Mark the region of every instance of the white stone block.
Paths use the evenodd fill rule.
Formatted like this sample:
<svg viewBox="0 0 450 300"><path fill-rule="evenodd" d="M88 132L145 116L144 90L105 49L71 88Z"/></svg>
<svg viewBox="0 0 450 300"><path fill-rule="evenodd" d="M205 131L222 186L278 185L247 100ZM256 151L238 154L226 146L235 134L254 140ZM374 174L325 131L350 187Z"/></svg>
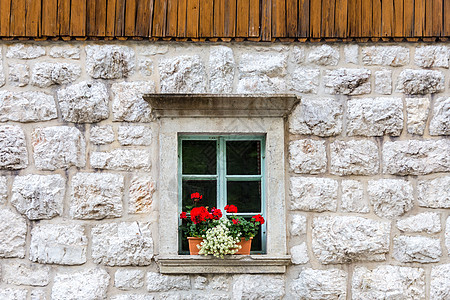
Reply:
<svg viewBox="0 0 450 300"><path fill-rule="evenodd" d="M152 141L152 131L149 126L127 125L125 126L119 126L118 131L118 139L119 143L123 146L127 146L131 145L136 146L149 146Z"/></svg>
<svg viewBox="0 0 450 300"><path fill-rule="evenodd" d="M334 47L325 44L320 46L315 46L311 48L309 54L307 58L307 62L309 63L318 65L323 66L334 66L338 64L340 55L339 54L339 47Z"/></svg>
<svg viewBox="0 0 450 300"><path fill-rule="evenodd" d="M233 52L232 48L224 46L213 46L210 48L209 65L209 77L210 93L216 94L231 93L233 90L233 85L235 70L235 64Z"/></svg>
<svg viewBox="0 0 450 300"><path fill-rule="evenodd" d="M430 300L435 300L450 299L450 264L445 264L443 265L434 266L431 271Z"/></svg>
<svg viewBox="0 0 450 300"><path fill-rule="evenodd" d="M368 200L364 196L364 194L362 182L355 180L342 180L341 186L342 190L342 195L341 210L344 212L367 213L370 212Z"/></svg>
<svg viewBox="0 0 450 300"><path fill-rule="evenodd" d="M65 45L63 46L54 46L50 48L49 56L55 58L73 59L76 60L80 59L80 56L81 50L79 46Z"/></svg>
<svg viewBox="0 0 450 300"><path fill-rule="evenodd" d="M440 92L444 90L444 85L445 77L443 73L439 71L425 70L420 70L406 69L401 72L398 78L397 83L397 92L401 92L408 95L427 94L431 94Z"/></svg>
<svg viewBox="0 0 450 300"><path fill-rule="evenodd" d="M378 147L373 141L367 140L358 140L342 141L338 140L330 144L331 164L331 173L339 176L352 175L372 175L377 174L379 170Z"/></svg>
<svg viewBox="0 0 450 300"><path fill-rule="evenodd" d="M450 97L440 97L435 101L433 111L433 116L430 122L430 126L429 130L431 135L450 135Z"/></svg>
<svg viewBox="0 0 450 300"><path fill-rule="evenodd" d="M141 58L138 63L138 68L141 75L146 76L152 76L153 74L153 60L148 58Z"/></svg>
<svg viewBox="0 0 450 300"><path fill-rule="evenodd" d="M21 127L14 125L0 125L0 169L14 170L26 168L28 164L28 155L25 137L24 133Z"/></svg>
<svg viewBox="0 0 450 300"><path fill-rule="evenodd" d="M8 187L7 183L8 179L6 176L0 176L0 205L5 204L7 200L8 196Z"/></svg>
<svg viewBox="0 0 450 300"><path fill-rule="evenodd" d="M300 272L298 279L294 279L292 285L292 290L297 298L294 299L328 300L334 300L332 299L341 300L346 299L347 281L347 272L337 269L318 270L307 268Z"/></svg>
<svg viewBox="0 0 450 300"><path fill-rule="evenodd" d="M99 125L97 126L91 126L90 129L90 142L96 145L103 145L112 143L115 139L115 134L112 126L110 125Z"/></svg>
<svg viewBox="0 0 450 300"><path fill-rule="evenodd" d="M327 168L327 159L325 142L320 140L305 139L307 140L298 140L290 142L289 147L289 161L291 170L296 173L303 174L316 174L325 173Z"/></svg>
<svg viewBox="0 0 450 300"><path fill-rule="evenodd" d="M416 47L415 58L415 65L425 68L432 68L432 67L436 68L440 67L447 68L449 67L450 51L448 47L441 45L437 46L433 45L427 46Z"/></svg>
<svg viewBox="0 0 450 300"><path fill-rule="evenodd" d="M98 268L89 269L68 273L64 273L60 272L55 274L54 283L52 288L51 297L52 300L78 300L80 299L87 300L106 299L109 284L110 276L105 270Z"/></svg>
<svg viewBox="0 0 450 300"><path fill-rule="evenodd" d="M92 78L113 79L118 79L130 76L134 71L135 63L135 54L133 49L127 46L111 45L85 45L86 59L86 71Z"/></svg>
<svg viewBox="0 0 450 300"><path fill-rule="evenodd" d="M397 226L399 230L403 232L414 233L427 233L432 234L437 233L441 231L441 223L440 214L432 212L425 212L397 221Z"/></svg>
<svg viewBox="0 0 450 300"><path fill-rule="evenodd" d="M34 264L27 262L23 262L12 261L7 263L3 264L2 273L2 277L3 281L9 284L19 285L34 286L47 286L50 281L50 267L42 265Z"/></svg>
<svg viewBox="0 0 450 300"><path fill-rule="evenodd" d="M99 169L118 170L128 171L140 169L145 170L149 170L151 165L151 156L149 150L131 149L115 149L108 152L92 152L91 154L90 161L91 167Z"/></svg>
<svg viewBox="0 0 450 300"><path fill-rule="evenodd" d="M111 89L113 93L112 109L113 115L113 121L128 122L150 122L152 119L150 105L141 97L145 94L155 93L155 85L153 81L138 81L136 82L126 82L114 83Z"/></svg>
<svg viewBox="0 0 450 300"><path fill-rule="evenodd" d="M190 290L191 286L189 276L185 275L165 275L155 272L147 272L147 292L161 292L181 290L185 291L186 290Z"/></svg>
<svg viewBox="0 0 450 300"><path fill-rule="evenodd" d="M405 98L406 105L407 117L407 127L408 133L412 134L423 135L427 120L429 112L430 102L428 98Z"/></svg>
<svg viewBox="0 0 450 300"><path fill-rule="evenodd" d="M160 85L161 93L206 93L206 88L207 78L204 63L198 54L191 56L179 56L161 59L159 63Z"/></svg>
<svg viewBox="0 0 450 300"><path fill-rule="evenodd" d="M307 221L305 216L298 214L293 214L292 217L290 224L290 235L293 236L298 236L306 234L307 230L306 231L307 222L306 224Z"/></svg>
<svg viewBox="0 0 450 300"><path fill-rule="evenodd" d="M378 65L393 66L395 67L407 65L409 62L409 50L407 47L399 46L370 46L366 47L362 47L362 61L364 65Z"/></svg>
<svg viewBox="0 0 450 300"><path fill-rule="evenodd" d="M120 269L115 272L114 282L114 286L119 289L124 290L129 290L138 289L144 286L144 278L145 274L143 270L129 269Z"/></svg>
<svg viewBox="0 0 450 300"><path fill-rule="evenodd" d="M442 252L439 239L430 238L421 236L398 236L393 239L393 257L397 260L404 263L413 263L411 262L426 263L439 262L442 255Z"/></svg>
<svg viewBox="0 0 450 300"><path fill-rule="evenodd" d="M317 94L319 85L320 73L320 69L297 68L292 75L291 85L290 89L298 93L304 93Z"/></svg>
<svg viewBox="0 0 450 300"><path fill-rule="evenodd" d="M0 91L0 122L14 121L15 122L35 122L48 121L57 118L57 111L54 96L41 92L30 91L22 92Z"/></svg>
<svg viewBox="0 0 450 300"><path fill-rule="evenodd" d="M14 86L23 87L27 85L28 85L30 78L30 69L28 65L26 64L9 63L9 81L10 85ZM0 77L4 74L0 73ZM2 82L0 78L0 83Z"/></svg>
<svg viewBox="0 0 450 300"><path fill-rule="evenodd" d="M338 184L336 180L327 178L303 177L291 177L291 184L290 188L291 194L291 201L290 206L291 210L316 211L316 212L331 211L336 211L337 205L337 196Z"/></svg>
<svg viewBox="0 0 450 300"><path fill-rule="evenodd" d="M233 287L232 298L233 300L248 299L268 299L266 300L275 299L282 299L285 294L285 281L283 277L279 275L237 275L233 277Z"/></svg>
<svg viewBox="0 0 450 300"><path fill-rule="evenodd" d="M334 70L326 70L325 75L323 79L324 82L325 92L329 94L357 95L368 94L371 92L371 86L370 81L371 71L367 69L353 69L341 68Z"/></svg>
<svg viewBox="0 0 450 300"><path fill-rule="evenodd" d="M81 67L77 64L61 63L39 62L34 65L31 76L31 84L38 87L44 88L49 87L52 85L58 85L67 84L76 81L81 75Z"/></svg>
<svg viewBox="0 0 450 300"><path fill-rule="evenodd" d="M375 71L374 74L375 80L374 78L375 84L374 89L376 93L385 95L389 95L392 94L392 70L388 70L384 69L386 70Z"/></svg>
<svg viewBox="0 0 450 300"><path fill-rule="evenodd" d="M132 214L148 213L152 210L153 206L154 194L156 190L156 184L150 176L142 175L136 175L131 179L129 191L128 202L128 212Z"/></svg>
<svg viewBox="0 0 450 300"><path fill-rule="evenodd" d="M305 264L309 262L308 252L307 247L305 242L301 243L301 244L291 247L290 252L291 256L291 260L294 265L303 264Z"/></svg>
<svg viewBox="0 0 450 300"><path fill-rule="evenodd" d="M370 180L368 183L368 191L369 199L374 208L375 213L380 217L389 218L395 218L400 216L409 211L413 208L413 188L411 183L405 180L397 179L379 179L377 180Z"/></svg>
<svg viewBox="0 0 450 300"><path fill-rule="evenodd" d="M21 258L25 258L25 251L27 228L27 224L25 218L9 209L0 208L0 258L14 258L16 257Z"/></svg>
<svg viewBox="0 0 450 300"><path fill-rule="evenodd" d="M8 49L6 55L7 58L22 59L32 59L40 57L45 55L46 53L45 48L32 43L33 44L14 43L7 47L9 48Z"/></svg>
<svg viewBox="0 0 450 300"><path fill-rule="evenodd" d="M344 48L344 54L345 62L357 65L358 64L359 56L359 47L360 46L351 44L352 45L345 45Z"/></svg>
<svg viewBox="0 0 450 300"><path fill-rule="evenodd" d="M15 289L11 288L1 289L0 287L0 299L9 300L26 300L27 298L27 290L23 289Z"/></svg>
<svg viewBox="0 0 450 300"><path fill-rule="evenodd" d="M419 180L417 190L418 200L419 206L431 208L450 208L450 176L446 176L428 180Z"/></svg>

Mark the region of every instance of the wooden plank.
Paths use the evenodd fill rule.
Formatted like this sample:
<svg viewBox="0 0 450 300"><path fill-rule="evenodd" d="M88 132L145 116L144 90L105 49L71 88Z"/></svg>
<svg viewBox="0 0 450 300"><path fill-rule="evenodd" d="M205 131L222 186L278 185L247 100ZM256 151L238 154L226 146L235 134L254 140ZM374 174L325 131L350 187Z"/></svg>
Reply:
<svg viewBox="0 0 450 300"><path fill-rule="evenodd" d="M372 4L373 8L372 27L372 37L376 38L381 37L382 31L382 12L381 1L383 0L373 0Z"/></svg>
<svg viewBox="0 0 450 300"><path fill-rule="evenodd" d="M10 18L11 4L11 0L0 0L0 36L4 36L5 37L9 36L10 30Z"/></svg>
<svg viewBox="0 0 450 300"><path fill-rule="evenodd" d="M88 37L89 36L95 36L96 34L96 1L94 0L90 0L86 2L88 3L87 4L86 29Z"/></svg>
<svg viewBox="0 0 450 300"><path fill-rule="evenodd" d="M426 0L425 3L425 29L424 36L430 37L433 36L433 18L434 20L433 11L433 1L435 0Z"/></svg>
<svg viewBox="0 0 450 300"><path fill-rule="evenodd" d="M272 30L271 32L272 14L272 0L261 0L261 37L262 41L271 41L272 35L271 37Z"/></svg>
<svg viewBox="0 0 450 300"><path fill-rule="evenodd" d="M404 7L403 32L405 37L410 37L414 36L414 0L404 0Z"/></svg>
<svg viewBox="0 0 450 300"><path fill-rule="evenodd" d="M69 36L70 34L70 16L71 4L71 0L58 0L58 17L57 22L59 30L59 35L64 36Z"/></svg>
<svg viewBox="0 0 450 300"><path fill-rule="evenodd" d="M361 16L362 10L362 0L349 0L348 3L348 33L349 37L359 37L361 36L362 26L362 20Z"/></svg>
<svg viewBox="0 0 450 300"><path fill-rule="evenodd" d="M272 0L272 37L278 38L281 37L286 37L286 1L284 0Z"/></svg>
<svg viewBox="0 0 450 300"><path fill-rule="evenodd" d="M105 36L106 28L106 15L107 9L106 11L107 5L107 0L96 0L96 26L95 32L96 30L96 36L101 37Z"/></svg>
<svg viewBox="0 0 450 300"><path fill-rule="evenodd" d="M178 0L178 8L177 27L177 37L186 37L186 28L187 8L187 0Z"/></svg>
<svg viewBox="0 0 450 300"><path fill-rule="evenodd" d="M198 0L187 0L187 12L186 33L187 37L196 38L199 36L199 7L200 1Z"/></svg>
<svg viewBox="0 0 450 300"><path fill-rule="evenodd" d="M86 34L86 0L71 0L71 4L70 27L70 35L73 36L84 37Z"/></svg>
<svg viewBox="0 0 450 300"><path fill-rule="evenodd" d="M286 19L287 17L286 26L286 35L289 37L295 37L297 36L298 28L298 0L286 0Z"/></svg>
<svg viewBox="0 0 450 300"><path fill-rule="evenodd" d="M224 22L224 37L235 37L236 35L236 0L228 0L226 3L225 7Z"/></svg>
<svg viewBox="0 0 450 300"><path fill-rule="evenodd" d="M225 0L214 0L214 28L214 36L217 37L223 37L224 35L224 24L225 4Z"/></svg>
<svg viewBox="0 0 450 300"><path fill-rule="evenodd" d="M449 0L445 0L444 3L444 9L443 28L443 34L441 35L448 37L450 36L450 2Z"/></svg>
<svg viewBox="0 0 450 300"><path fill-rule="evenodd" d="M11 4L11 9L10 30L10 35L13 36L25 36L25 15L26 17L25 8L26 10L25 4L25 0L13 0Z"/></svg>
<svg viewBox="0 0 450 300"><path fill-rule="evenodd" d="M236 36L239 37L248 37L249 32L249 28L250 6L250 0L237 0L236 32Z"/></svg>
<svg viewBox="0 0 450 300"><path fill-rule="evenodd" d="M167 14L167 0L154 0L154 8L153 23L152 36L157 37L164 37L165 35L166 22Z"/></svg>
<svg viewBox="0 0 450 300"><path fill-rule="evenodd" d="M259 30L260 24L260 1L258 0L250 0L249 17L249 31L248 36L251 37L259 37L260 35L260 28Z"/></svg>
<svg viewBox="0 0 450 300"><path fill-rule="evenodd" d="M26 25L25 23L26 30L25 35L31 37L37 37L41 35L41 3L40 1L30 0L26 0Z"/></svg>
<svg viewBox="0 0 450 300"><path fill-rule="evenodd" d="M322 14L321 16L322 11L321 6L322 8L321 1L319 0L312 0L310 4L310 36L313 38L320 38L321 36L321 24Z"/></svg>
<svg viewBox="0 0 450 300"><path fill-rule="evenodd" d="M120 37L125 35L125 1L127 0L116 0L115 9L115 19L114 24L115 31L114 36L116 37Z"/></svg>
<svg viewBox="0 0 450 300"><path fill-rule="evenodd" d="M443 0L432 0L433 4L433 8L432 17L433 18L432 33L433 36L441 36L441 34L443 30Z"/></svg>
<svg viewBox="0 0 450 300"><path fill-rule="evenodd" d="M299 0L298 9L299 11L298 16L299 14L298 31L298 37L309 37L310 35L310 0Z"/></svg>
<svg viewBox="0 0 450 300"><path fill-rule="evenodd" d="M403 37L404 35L403 27L404 7L404 0L394 0L394 6L393 4L394 12L393 28L392 32L394 37Z"/></svg>
<svg viewBox="0 0 450 300"><path fill-rule="evenodd" d="M167 3L167 11L166 32L166 36L173 37L177 36L177 26L178 6L178 0L168 0ZM211 1L213 0L208 0Z"/></svg>
<svg viewBox="0 0 450 300"><path fill-rule="evenodd" d="M362 1L361 20L362 20L361 25L361 36L364 37L371 37L372 35L373 21L373 1L371 0L364 0L366 1Z"/></svg>
<svg viewBox="0 0 450 300"><path fill-rule="evenodd" d="M392 37L393 30L394 24L394 5L393 0L382 0L382 36L385 37Z"/></svg>
<svg viewBox="0 0 450 300"><path fill-rule="evenodd" d="M212 37L213 35L213 17L214 13L213 8L214 0L202 0L200 3L200 12L199 29L199 33L200 37Z"/></svg>
<svg viewBox="0 0 450 300"><path fill-rule="evenodd" d="M322 16L321 33L321 37L326 38L330 37L334 37L334 33L335 29L334 30L335 16L335 10L336 0L329 0L325 1L322 1Z"/></svg>
<svg viewBox="0 0 450 300"><path fill-rule="evenodd" d="M345 38L347 37L347 15L348 9L347 4L347 0L336 0L336 6L335 27L335 35L336 37ZM372 15L372 13L369 14Z"/></svg>
<svg viewBox="0 0 450 300"><path fill-rule="evenodd" d="M55 36L59 35L59 30L57 24L58 9L58 5L57 0L48 0L42 2L42 35L47 36ZM1 16L0 16L1 19L3 17ZM2 8L0 8L1 12Z"/></svg>
<svg viewBox="0 0 450 300"><path fill-rule="evenodd" d="M153 8L153 0L147 1L149 0L138 0L137 3L136 29L136 36L142 37L146 37L150 36L150 26L152 23L152 17L153 17L151 12Z"/></svg>
<svg viewBox="0 0 450 300"><path fill-rule="evenodd" d="M414 35L417 37L421 37L424 35L425 23L425 1L427 0L415 0L414 21Z"/></svg>
<svg viewBox="0 0 450 300"><path fill-rule="evenodd" d="M128 36L135 36L136 17L136 13L137 5L136 0L126 0L125 21L125 35Z"/></svg>

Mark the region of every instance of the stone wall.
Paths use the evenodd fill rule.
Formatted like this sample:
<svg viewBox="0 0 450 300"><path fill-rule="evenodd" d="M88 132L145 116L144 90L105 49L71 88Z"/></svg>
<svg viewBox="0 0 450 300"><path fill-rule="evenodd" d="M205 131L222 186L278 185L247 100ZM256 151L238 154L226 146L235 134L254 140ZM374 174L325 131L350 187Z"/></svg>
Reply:
<svg viewBox="0 0 450 300"><path fill-rule="evenodd" d="M129 42L100 43L88 42L41 42L31 43L1 42L0 54L0 299L132 299L420 299L450 299L450 216L450 76L449 69L450 45L446 44L246 44L209 44ZM155 262L158 251L158 190L158 157L156 123L151 116L151 108L141 97L143 93L295 93L303 98L289 118L286 165L289 170L287 240L292 263L285 275L161 275Z"/></svg>

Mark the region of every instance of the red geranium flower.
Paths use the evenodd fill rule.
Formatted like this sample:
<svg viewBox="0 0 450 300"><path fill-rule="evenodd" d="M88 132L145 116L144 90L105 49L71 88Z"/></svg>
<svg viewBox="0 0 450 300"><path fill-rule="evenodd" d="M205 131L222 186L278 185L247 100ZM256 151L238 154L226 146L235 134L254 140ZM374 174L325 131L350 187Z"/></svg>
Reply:
<svg viewBox="0 0 450 300"><path fill-rule="evenodd" d="M240 221L236 219L232 219L233 224L236 225L240 223Z"/></svg>
<svg viewBox="0 0 450 300"><path fill-rule="evenodd" d="M220 209L216 209L215 206L212 210L213 219L218 220L222 217L222 213Z"/></svg>
<svg viewBox="0 0 450 300"><path fill-rule="evenodd" d="M228 205L224 208L227 212L228 213L237 213L238 211L236 206L234 205Z"/></svg>
<svg viewBox="0 0 450 300"><path fill-rule="evenodd" d="M265 221L263 217L259 214L257 215L256 215L252 217L252 221L257 222L259 222L261 225L265 223Z"/></svg>
<svg viewBox="0 0 450 300"><path fill-rule="evenodd" d="M191 212L191 219L194 224L197 224L202 222L208 219L212 218L212 215L208 212L206 208L202 206L203 207L197 207L192 209Z"/></svg>
<svg viewBox="0 0 450 300"><path fill-rule="evenodd" d="M187 219L187 215L186 212L182 212L180 215L180 219L184 219L182 220Z"/></svg>
<svg viewBox="0 0 450 300"><path fill-rule="evenodd" d="M191 195L191 200L193 200L195 202L199 202L201 200L203 196L201 195L197 192L193 193Z"/></svg>

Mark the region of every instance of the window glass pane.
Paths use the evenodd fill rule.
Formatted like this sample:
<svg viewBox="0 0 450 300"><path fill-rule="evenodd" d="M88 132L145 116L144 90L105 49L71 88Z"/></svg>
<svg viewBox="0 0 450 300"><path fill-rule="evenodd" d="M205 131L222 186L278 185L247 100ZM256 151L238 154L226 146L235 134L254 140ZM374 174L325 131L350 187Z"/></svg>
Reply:
<svg viewBox="0 0 450 300"><path fill-rule="evenodd" d="M261 181L227 181L227 204L232 204L238 207L238 213L254 212L256 213L261 212Z"/></svg>
<svg viewBox="0 0 450 300"><path fill-rule="evenodd" d="M261 165L260 161L261 155L261 145L260 141L226 141L226 151L227 175L261 175Z"/></svg>
<svg viewBox="0 0 450 300"><path fill-rule="evenodd" d="M207 175L216 174L216 166L217 162L216 151L216 141L190 140L182 140L182 174L186 175L190 175L194 174L199 175Z"/></svg>
<svg viewBox="0 0 450 300"><path fill-rule="evenodd" d="M182 202L183 206L182 210L187 212L186 206L193 206L194 202L191 199L191 194L199 192L203 197L198 203L197 201L197 206L201 206L216 207L217 187L217 180L184 180L182 188Z"/></svg>

